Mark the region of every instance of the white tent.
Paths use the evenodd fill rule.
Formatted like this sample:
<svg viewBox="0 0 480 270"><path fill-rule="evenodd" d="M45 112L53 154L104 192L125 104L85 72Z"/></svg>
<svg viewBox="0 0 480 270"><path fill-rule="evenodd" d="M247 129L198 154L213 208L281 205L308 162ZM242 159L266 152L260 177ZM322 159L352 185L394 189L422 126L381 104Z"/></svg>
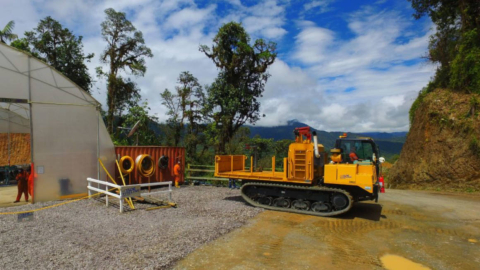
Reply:
<svg viewBox="0 0 480 270"><path fill-rule="evenodd" d="M58 199L63 195L87 193L87 177L107 180L105 173L98 163L98 157L102 160L109 171L113 174L115 158L114 146L107 131L101 116L100 103L78 86L53 68L32 56L1 43L0 44L0 133L30 133L31 142L31 160L34 165L35 174L36 178L34 182L34 200L38 202Z"/></svg>

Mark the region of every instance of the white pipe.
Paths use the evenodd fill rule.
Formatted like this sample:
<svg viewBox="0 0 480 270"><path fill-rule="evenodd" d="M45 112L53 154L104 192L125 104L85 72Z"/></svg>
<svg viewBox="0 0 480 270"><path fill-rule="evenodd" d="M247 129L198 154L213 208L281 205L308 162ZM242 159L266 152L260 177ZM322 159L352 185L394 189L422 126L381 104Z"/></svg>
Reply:
<svg viewBox="0 0 480 270"><path fill-rule="evenodd" d="M100 193L107 194L110 196L115 197L119 199L121 198L121 196L117 194L109 192L104 191L106 190L99 189L91 186L87 188L90 190L96 191Z"/></svg>
<svg viewBox="0 0 480 270"><path fill-rule="evenodd" d="M318 149L318 143L316 131L313 131L314 147L315 156L316 158L320 158L320 155Z"/></svg>
<svg viewBox="0 0 480 270"><path fill-rule="evenodd" d="M138 184L132 186L136 186L138 185L142 187L155 186L166 186L172 184L172 181L168 181L170 182L156 182L152 183Z"/></svg>
<svg viewBox="0 0 480 270"><path fill-rule="evenodd" d="M90 178L87 178L87 181L97 183L104 185L105 185L115 188L120 188L123 187L109 182L103 181L98 180Z"/></svg>

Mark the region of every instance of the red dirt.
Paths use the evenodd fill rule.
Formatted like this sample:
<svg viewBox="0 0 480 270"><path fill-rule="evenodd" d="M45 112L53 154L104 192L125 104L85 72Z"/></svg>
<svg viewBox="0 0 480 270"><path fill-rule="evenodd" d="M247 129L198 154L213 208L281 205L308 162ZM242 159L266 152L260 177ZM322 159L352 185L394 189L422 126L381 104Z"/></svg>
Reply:
<svg viewBox="0 0 480 270"><path fill-rule="evenodd" d="M480 191L480 153L471 146L475 140L480 142L480 114L477 112L472 115L472 107L471 102L473 95L458 93L441 89L437 89L426 96L416 111L415 117L398 160L390 170L388 176L392 188L423 189L454 191Z"/></svg>

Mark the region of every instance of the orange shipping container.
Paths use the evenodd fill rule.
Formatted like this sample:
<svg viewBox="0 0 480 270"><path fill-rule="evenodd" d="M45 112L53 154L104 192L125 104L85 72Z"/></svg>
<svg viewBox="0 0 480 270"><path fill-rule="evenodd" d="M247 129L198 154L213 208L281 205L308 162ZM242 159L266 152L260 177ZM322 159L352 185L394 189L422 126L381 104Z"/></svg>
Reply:
<svg viewBox="0 0 480 270"><path fill-rule="evenodd" d="M144 154L150 155L154 161L155 165L155 174L150 178L150 182L155 182L174 181L173 169L177 159L180 159L182 172L185 172L185 147L146 146L116 146L115 149L116 156L119 161L122 156L130 156L135 161L138 156ZM131 184L149 183L147 178L140 175L136 166L131 174ZM159 158L166 155L169 159L167 169L162 169L158 166ZM120 180L120 174L117 168L115 171L115 178ZM182 182L184 181L183 174L182 176ZM116 182L121 184L121 179L120 182ZM128 185L128 181L126 178L127 183Z"/></svg>

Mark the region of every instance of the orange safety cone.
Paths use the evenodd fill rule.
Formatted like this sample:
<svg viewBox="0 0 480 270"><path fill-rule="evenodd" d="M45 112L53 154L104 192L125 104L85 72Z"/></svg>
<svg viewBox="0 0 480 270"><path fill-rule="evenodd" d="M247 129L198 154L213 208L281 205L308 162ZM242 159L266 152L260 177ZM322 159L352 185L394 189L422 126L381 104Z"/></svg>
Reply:
<svg viewBox="0 0 480 270"><path fill-rule="evenodd" d="M384 177L382 176L380 176L378 180L379 182L380 187L380 191L381 193L385 193L384 181Z"/></svg>

